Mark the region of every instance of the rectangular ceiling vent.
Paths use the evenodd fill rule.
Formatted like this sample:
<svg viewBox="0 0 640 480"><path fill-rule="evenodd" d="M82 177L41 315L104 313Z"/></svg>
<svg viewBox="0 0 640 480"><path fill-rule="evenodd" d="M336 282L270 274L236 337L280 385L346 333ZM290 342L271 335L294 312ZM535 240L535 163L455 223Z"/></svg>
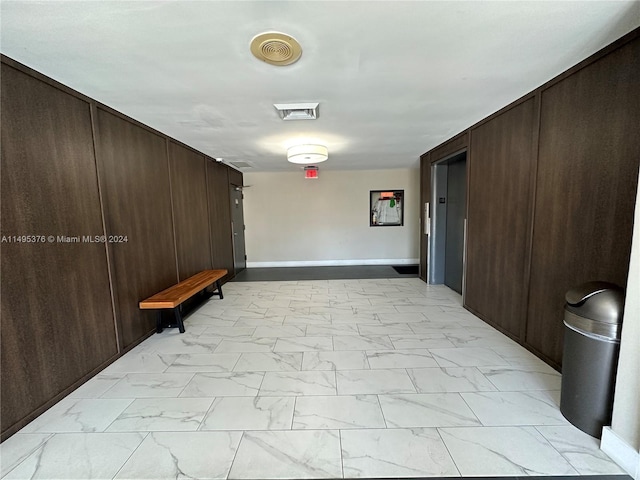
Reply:
<svg viewBox="0 0 640 480"><path fill-rule="evenodd" d="M254 168L252 167L254 166L249 163L242 161L238 161L236 162L230 162L231 165L239 169Z"/></svg>
<svg viewBox="0 0 640 480"><path fill-rule="evenodd" d="M297 120L314 120L318 118L318 109L319 103L298 103L296 104L274 104L274 106L278 111L280 118L286 121Z"/></svg>

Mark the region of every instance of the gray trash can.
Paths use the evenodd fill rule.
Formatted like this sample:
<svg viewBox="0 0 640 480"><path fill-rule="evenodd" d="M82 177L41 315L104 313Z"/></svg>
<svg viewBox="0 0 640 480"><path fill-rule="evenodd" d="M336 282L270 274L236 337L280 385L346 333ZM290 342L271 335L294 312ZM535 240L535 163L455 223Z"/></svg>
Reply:
<svg viewBox="0 0 640 480"><path fill-rule="evenodd" d="M617 368L624 301L624 292L621 287L607 282L590 282L581 285L567 292L564 321L565 326L560 409L565 418L575 426L591 436L601 438L602 426L610 424L612 411L615 377Z"/></svg>

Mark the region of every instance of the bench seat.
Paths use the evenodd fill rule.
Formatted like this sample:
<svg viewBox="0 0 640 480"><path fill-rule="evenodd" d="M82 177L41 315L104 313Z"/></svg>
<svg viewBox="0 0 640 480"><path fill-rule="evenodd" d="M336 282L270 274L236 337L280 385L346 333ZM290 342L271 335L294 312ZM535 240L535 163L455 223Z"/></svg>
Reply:
<svg viewBox="0 0 640 480"><path fill-rule="evenodd" d="M182 334L185 330L180 309L180 305L187 300L200 292L207 294L206 289L215 283L216 291L207 295L209 296L216 294L223 300L223 296L220 281L228 272L225 268L215 270L206 270L198 273L138 303L140 309L154 309L158 310L156 330L159 334L163 330L161 309L173 309L178 327Z"/></svg>

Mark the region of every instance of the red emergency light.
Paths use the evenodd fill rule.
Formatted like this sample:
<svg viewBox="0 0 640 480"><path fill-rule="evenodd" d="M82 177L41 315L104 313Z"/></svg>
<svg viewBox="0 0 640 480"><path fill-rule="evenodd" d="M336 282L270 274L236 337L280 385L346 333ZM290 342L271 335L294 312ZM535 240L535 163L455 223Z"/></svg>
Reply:
<svg viewBox="0 0 640 480"><path fill-rule="evenodd" d="M318 177L318 167L314 166L306 166L308 167L304 167L305 175L305 179L317 179Z"/></svg>

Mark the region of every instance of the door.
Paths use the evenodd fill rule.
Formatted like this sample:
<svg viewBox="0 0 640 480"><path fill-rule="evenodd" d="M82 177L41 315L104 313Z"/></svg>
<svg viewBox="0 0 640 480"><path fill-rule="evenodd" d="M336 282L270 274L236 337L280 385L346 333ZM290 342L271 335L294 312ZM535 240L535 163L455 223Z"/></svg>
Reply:
<svg viewBox="0 0 640 480"><path fill-rule="evenodd" d="M232 231L233 239L233 245L234 267L236 275L240 271L246 268L246 259L245 242L244 229L243 206L243 197L242 188L232 185L230 187Z"/></svg>
<svg viewBox="0 0 640 480"><path fill-rule="evenodd" d="M447 202L446 225L445 268L444 283L462 295L465 226L466 210L466 154L461 158L448 163L447 174Z"/></svg>

